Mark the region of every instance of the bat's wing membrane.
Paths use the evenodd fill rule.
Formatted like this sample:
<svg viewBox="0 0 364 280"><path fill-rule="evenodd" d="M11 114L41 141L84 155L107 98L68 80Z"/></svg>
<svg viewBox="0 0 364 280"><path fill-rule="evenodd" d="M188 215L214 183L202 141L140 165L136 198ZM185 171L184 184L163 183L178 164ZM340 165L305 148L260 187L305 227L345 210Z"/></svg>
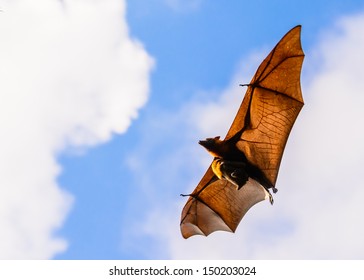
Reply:
<svg viewBox="0 0 364 280"><path fill-rule="evenodd" d="M201 181L189 198L182 212L181 231L184 238L198 234L206 236L215 231L220 230L235 232L236 228L247 211L255 204L267 198L268 194L266 190L254 180L250 179L243 188L237 191L235 186L225 180L221 180L216 177L210 167ZM206 181L210 183L205 184Z"/></svg>
<svg viewBox="0 0 364 280"><path fill-rule="evenodd" d="M301 27L297 26L287 33L276 46L261 64L248 87L246 94L230 129L227 134L226 139L230 138L242 131L241 140L237 143L237 147L244 152L248 160L262 171L273 186L275 185L283 152L291 129L304 103L301 91L300 81L300 77L304 54L301 47L300 36Z"/></svg>

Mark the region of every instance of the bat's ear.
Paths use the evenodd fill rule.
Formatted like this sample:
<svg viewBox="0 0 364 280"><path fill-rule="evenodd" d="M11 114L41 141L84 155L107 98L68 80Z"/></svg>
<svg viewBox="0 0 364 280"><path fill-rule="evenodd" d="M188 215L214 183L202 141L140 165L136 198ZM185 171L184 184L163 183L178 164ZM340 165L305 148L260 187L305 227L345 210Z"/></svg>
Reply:
<svg viewBox="0 0 364 280"><path fill-rule="evenodd" d="M220 136L217 136L213 138L206 138L205 140L201 140L200 139L199 144L210 143L214 143L220 139Z"/></svg>

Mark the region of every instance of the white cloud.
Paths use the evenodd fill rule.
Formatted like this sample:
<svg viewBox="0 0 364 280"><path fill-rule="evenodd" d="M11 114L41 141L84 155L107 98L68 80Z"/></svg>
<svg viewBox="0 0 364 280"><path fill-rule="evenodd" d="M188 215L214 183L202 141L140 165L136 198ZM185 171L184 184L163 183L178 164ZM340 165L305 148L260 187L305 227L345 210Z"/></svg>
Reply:
<svg viewBox="0 0 364 280"><path fill-rule="evenodd" d="M296 185L294 189L290 188L288 195L295 199L289 207L292 208L292 216L296 229L288 239L283 241L275 250L283 257L289 256L284 249L295 245L296 251L288 253L296 257L331 258L363 258L364 245L361 241L364 233L364 223L360 216L364 211L362 200L364 193L363 185L360 174L364 161L364 150L362 145L364 138L364 134L361 123L364 118L364 91L363 68L364 58L361 54L364 43L364 33L359 31L364 27L364 13L341 19L334 28L323 35L318 50L322 63L318 72L309 80L304 88L306 95L306 105L297 125L293 139L294 145L287 154L287 172L292 172L290 182ZM307 62L307 71L314 59L308 57ZM299 169L292 169L288 166L294 166L297 160ZM281 180L285 185L289 182ZM278 251L280 245L283 251Z"/></svg>
<svg viewBox="0 0 364 280"><path fill-rule="evenodd" d="M155 206L154 211L150 211L149 220L145 226L147 234L168 245L166 254L175 259L203 258L253 259L317 259L363 259L364 245L362 241L364 234L364 223L362 218L364 190L361 175L364 157L362 120L364 120L364 71L362 67L364 60L362 53L364 46L364 14L360 14L340 19L335 26L323 33L315 47L306 50L306 57L303 70L303 92L306 104L297 121L289 139L283 159L277 184L280 191L276 194L274 207L267 202L262 202L252 208L244 218L235 234L217 232L207 238L197 236L184 241L179 232L179 217L184 200L176 204L163 202L163 207ZM196 102L183 108L182 112L188 112L192 120L202 120L196 123L190 122L187 127L178 126L179 131L198 130L202 136L223 135L241 100L241 90L237 86L238 82L233 78L232 86L223 91L219 100L206 103ZM210 162L208 158L200 159L202 153L189 157L195 153L190 153L185 157L187 166L191 166L191 162L204 162L205 166ZM194 112L198 112L198 118L193 118ZM223 123L218 120L224 115ZM165 211L169 206L171 211ZM168 168L173 168L171 163Z"/></svg>
<svg viewBox="0 0 364 280"><path fill-rule="evenodd" d="M64 148L72 146L77 147L94 145L108 140L115 133L122 133L126 131L132 119L136 118L138 110L146 103L149 86L149 77L152 61L141 44L130 37L125 19L125 2L116 0L98 1L17 0L19 1L2 1L0 20L0 128L2 134L0 140L0 249L0 258L49 258L66 249L68 243L61 238L54 236L54 231L61 226L70 208L73 199L71 195L63 191L56 181L61 169L55 158Z"/></svg>

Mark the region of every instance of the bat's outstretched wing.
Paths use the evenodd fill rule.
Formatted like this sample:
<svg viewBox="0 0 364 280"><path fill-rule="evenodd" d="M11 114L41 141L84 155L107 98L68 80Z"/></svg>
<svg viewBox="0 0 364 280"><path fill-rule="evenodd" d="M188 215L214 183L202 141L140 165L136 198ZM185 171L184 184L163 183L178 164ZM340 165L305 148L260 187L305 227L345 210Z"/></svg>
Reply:
<svg viewBox="0 0 364 280"><path fill-rule="evenodd" d="M198 234L206 236L215 231L220 230L235 232L236 228L247 211L255 204L265 199L269 196L268 192L259 184L255 181L250 179L243 188L237 191L235 186L226 180L217 178L210 167L194 191L190 196L182 212L181 227L181 231L184 238Z"/></svg>
<svg viewBox="0 0 364 280"><path fill-rule="evenodd" d="M260 183L268 180L268 187L274 187L275 185L283 152L291 129L303 105L303 101L300 84L300 76L304 55L301 45L300 38L301 26L296 26L285 35L261 64L250 83L242 103L234 120L224 140L234 140L238 149L244 152L248 161L261 170L265 177ZM182 212L181 225L182 235L186 238L196 234L206 235L217 230L222 230L234 232L244 215L252 206L268 197L267 191L255 181L251 179L238 192L233 185L224 180L220 180L215 176L210 167L196 188L190 196Z"/></svg>

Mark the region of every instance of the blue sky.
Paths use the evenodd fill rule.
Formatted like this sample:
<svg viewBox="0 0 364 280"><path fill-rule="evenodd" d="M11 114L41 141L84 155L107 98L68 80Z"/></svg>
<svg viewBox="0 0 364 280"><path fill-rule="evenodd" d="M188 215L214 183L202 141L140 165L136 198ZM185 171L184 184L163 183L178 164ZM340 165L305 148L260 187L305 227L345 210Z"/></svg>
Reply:
<svg viewBox="0 0 364 280"><path fill-rule="evenodd" d="M361 129L363 96L364 1L240 1L172 0L130 1L42 0L38 1L20 0L16 1L0 1L0 52L2 85L0 91L2 97L0 126L4 134L1 141L0 186L2 193L0 214L0 259L188 259L192 258L241 259L355 259L364 258L364 224L361 218L364 190L360 174L364 156L362 145L364 135ZM241 223L236 233L215 233L207 238L198 236L184 241L179 232L180 212L186 200L178 194L191 192L212 159L196 144L199 139L219 135L224 136L245 92L237 84L249 82L260 62L287 31L298 23L302 25L302 44L306 54L302 74L302 88L306 104L293 130L284 155L277 184L278 190L273 208L265 201L251 209Z"/></svg>

